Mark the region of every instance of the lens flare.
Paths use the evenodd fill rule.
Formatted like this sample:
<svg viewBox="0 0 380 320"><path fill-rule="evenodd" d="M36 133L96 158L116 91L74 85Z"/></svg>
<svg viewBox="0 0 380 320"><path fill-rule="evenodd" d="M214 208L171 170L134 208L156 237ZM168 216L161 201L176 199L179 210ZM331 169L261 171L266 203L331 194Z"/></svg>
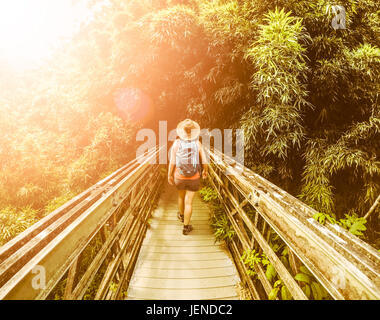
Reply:
<svg viewBox="0 0 380 320"><path fill-rule="evenodd" d="M122 118L137 122L142 122L147 120L150 116L152 112L152 103L150 98L141 89L137 88L124 88L117 91L114 96L115 104L119 112L119 114Z"/></svg>

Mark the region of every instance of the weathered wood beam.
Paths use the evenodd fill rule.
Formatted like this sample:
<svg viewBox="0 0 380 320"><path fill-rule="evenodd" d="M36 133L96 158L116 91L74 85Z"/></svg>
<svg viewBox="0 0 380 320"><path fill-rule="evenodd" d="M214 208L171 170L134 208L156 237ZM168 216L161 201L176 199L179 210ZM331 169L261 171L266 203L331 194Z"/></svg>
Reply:
<svg viewBox="0 0 380 320"><path fill-rule="evenodd" d="M313 219L313 215L317 212L311 208L250 170L238 164L232 167L222 160L221 153L210 153L211 161L215 167L219 168L221 172L229 172L227 176L233 186L244 196L260 215L281 238L291 250L313 274L334 299L380 299L380 254L373 248L337 225L322 225Z"/></svg>
<svg viewBox="0 0 380 320"><path fill-rule="evenodd" d="M3 273L8 273L12 276L0 287L0 299L45 299L51 291L66 272L74 260L102 227L107 220L108 216L112 214L115 209L115 197L116 193L126 194L131 187L136 182L149 172L148 168L153 168L149 163L150 159L156 156L156 153L151 153L143 159L142 164L138 163L134 169L120 179L114 178L109 181L111 188L105 193L99 190L102 194L94 203L78 215L73 212L71 221L66 215L62 218L69 222L64 227L60 227L59 220L55 221L51 226L58 224L53 231L55 232L54 237L41 242L39 237L30 241L40 241L41 245L36 247L29 241L27 245L33 253L31 256L22 257L23 265L18 269L10 268L8 263L2 263ZM32 281L35 275L32 272L35 266L39 266L45 271L46 283L46 287L37 289L33 288ZM44 237L49 234L49 230L45 230L40 236ZM14 253L19 255L24 251L18 251Z"/></svg>

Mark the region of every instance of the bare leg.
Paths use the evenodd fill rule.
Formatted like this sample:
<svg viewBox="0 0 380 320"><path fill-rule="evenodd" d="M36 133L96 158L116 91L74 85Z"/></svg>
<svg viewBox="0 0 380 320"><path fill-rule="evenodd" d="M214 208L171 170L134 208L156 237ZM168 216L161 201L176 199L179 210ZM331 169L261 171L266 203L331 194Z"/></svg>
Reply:
<svg viewBox="0 0 380 320"><path fill-rule="evenodd" d="M179 211L181 215L184 215L184 206L185 206L184 204L185 200L186 190L178 190L178 205Z"/></svg>
<svg viewBox="0 0 380 320"><path fill-rule="evenodd" d="M185 200L184 220L184 224L185 226L190 224L190 221L192 213L192 206L193 198L195 194L195 192L190 191L186 191Z"/></svg>

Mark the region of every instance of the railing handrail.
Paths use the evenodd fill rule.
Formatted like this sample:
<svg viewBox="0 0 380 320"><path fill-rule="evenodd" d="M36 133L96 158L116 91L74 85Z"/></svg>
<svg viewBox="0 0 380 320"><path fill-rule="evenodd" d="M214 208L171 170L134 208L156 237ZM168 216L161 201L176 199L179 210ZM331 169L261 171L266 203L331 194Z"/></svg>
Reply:
<svg viewBox="0 0 380 320"><path fill-rule="evenodd" d="M120 299L123 286L127 282L147 228L146 224L153 206L153 200L157 195L161 179L158 165L150 165L161 150L153 148L85 191L35 224L0 248L0 299L45 299L67 273L67 281L64 299L78 299L82 298L105 259L109 260L95 299ZM380 299L380 254L369 245L337 225L321 225L312 218L316 211L262 177L218 151L206 150L211 159L210 180L217 192L237 236L231 243L230 249L235 258L239 270L245 272L246 268L239 259L243 251L257 248L265 254L292 295L296 299L308 299L298 283L294 278L298 262L302 262L334 299ZM289 249L292 267L291 271L283 264L269 244L267 236L270 229L276 232ZM81 254L96 236L102 236L102 244L96 256L80 278L76 277ZM47 270L46 287L38 290L32 288L33 270L34 266L42 266ZM266 297L274 287L266 278L261 265L254 266ZM262 294L249 276L244 275L253 298L260 299ZM253 221L247 214L244 206L249 206L256 214ZM117 277L119 284L116 290L110 290L110 286ZM343 276L343 281L337 281L337 276Z"/></svg>
<svg viewBox="0 0 380 320"><path fill-rule="evenodd" d="M253 235L251 241L245 244L245 249L252 249L252 242L258 242L263 246L267 246L267 243L255 226L255 222L250 219L242 208L242 203L251 205L271 228L276 232L289 248L309 270L334 299L380 299L380 254L374 248L339 226L329 224L323 225L317 222L312 216L317 212L299 200L237 162L216 150L212 151L207 150L211 160L211 177L214 185L223 201L231 203L226 208L229 213L228 217L233 220L233 215L237 215ZM297 284L269 246L262 250L267 254L268 258L279 274L284 276L283 280L291 293L302 300L302 293ZM245 201L238 201L234 192L238 192ZM240 241L247 242L247 238L240 234ZM232 221L235 228L240 227ZM264 287L269 284L265 282ZM266 279L261 279L264 283Z"/></svg>
<svg viewBox="0 0 380 320"><path fill-rule="evenodd" d="M70 200L35 223L12 239L0 247L0 264L10 255L16 251L28 241L44 230L65 213L77 205L90 196L93 192L102 188L106 189L112 187L115 183L114 178L118 176L119 179L127 174L139 165L138 161L149 155L153 154L156 148L151 148L146 154L140 155L106 177ZM119 174L123 172L123 176Z"/></svg>
<svg viewBox="0 0 380 320"><path fill-rule="evenodd" d="M117 249L114 254L124 251L129 242L133 241L142 240L140 234L134 235L136 239L132 240L132 234L125 234L119 227L118 233L113 232L118 222L122 221L126 226L127 220L119 211L126 199L131 203L125 215L136 217L131 224L139 232L143 233L146 228L146 220L153 205L148 199L146 192L152 192L156 194L157 190L150 189L158 185L153 178L159 176L158 165L150 166L151 160L157 157L159 150L154 148L129 163L53 212L49 215L0 248L0 299L45 299L69 269L76 265L77 259L84 249L99 232L106 238L104 230L106 225L113 225L109 232L113 239L105 239L102 249L109 250L104 252L103 260L110 249L114 251L113 247L123 245L124 247ZM46 287L36 290L32 285L32 280L35 276L32 272L35 266L42 266L46 271ZM90 274L82 289L78 294L82 296L94 276ZM119 266L122 258L115 262ZM73 299L72 290L68 296ZM113 277L109 277L107 286ZM98 265L94 271L98 270ZM135 186L139 186L140 190Z"/></svg>

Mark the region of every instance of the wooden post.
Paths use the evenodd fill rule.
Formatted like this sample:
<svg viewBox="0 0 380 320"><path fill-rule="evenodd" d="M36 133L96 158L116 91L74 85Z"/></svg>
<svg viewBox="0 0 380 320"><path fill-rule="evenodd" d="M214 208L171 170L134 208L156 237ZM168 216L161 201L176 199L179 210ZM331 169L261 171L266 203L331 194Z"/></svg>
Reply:
<svg viewBox="0 0 380 320"><path fill-rule="evenodd" d="M71 295L73 291L74 287L74 283L78 268L78 263L79 257L77 257L74 261L69 270L66 282L66 286L65 288L63 300L71 300Z"/></svg>
<svg viewBox="0 0 380 320"><path fill-rule="evenodd" d="M364 217L367 221L368 219L368 218L372 213L380 202L380 195L379 195L372 206L371 207Z"/></svg>

